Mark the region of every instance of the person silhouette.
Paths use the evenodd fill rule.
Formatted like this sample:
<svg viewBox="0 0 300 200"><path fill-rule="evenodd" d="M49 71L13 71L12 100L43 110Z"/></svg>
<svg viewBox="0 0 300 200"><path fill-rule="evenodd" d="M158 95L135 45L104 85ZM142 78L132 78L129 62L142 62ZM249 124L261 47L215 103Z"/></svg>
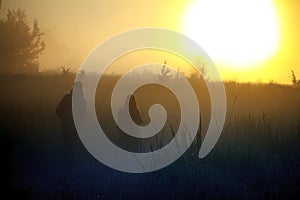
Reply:
<svg viewBox="0 0 300 200"><path fill-rule="evenodd" d="M79 160L82 155L83 149L84 148L77 133L73 117L72 108L72 96L74 92L74 98L82 105L80 109L85 109L80 113L85 113L86 111L86 102L83 95L82 86L82 82L75 82L70 92L64 95L62 99L58 104L56 108L56 113L60 119L60 124L62 131L63 135L62 140L63 138L64 162L66 172L70 171L73 167Z"/></svg>
<svg viewBox="0 0 300 200"><path fill-rule="evenodd" d="M126 112L127 109L129 109L129 113L133 121L138 125L142 125L143 121L140 112L140 110L137 104L136 99L134 95L128 95L126 99L126 101L123 106L120 110L118 114L118 121L123 120L121 117L122 117L124 112ZM126 106L129 105L129 108Z"/></svg>
<svg viewBox="0 0 300 200"><path fill-rule="evenodd" d="M126 98L128 99L129 97L129 111L130 115L135 123L138 125L142 125L143 121L141 116L139 107L137 103L135 95L130 95Z"/></svg>
<svg viewBox="0 0 300 200"><path fill-rule="evenodd" d="M129 112L130 116L134 123L140 126L144 123L143 122L138 104L137 103L135 95L128 95L125 102L123 106L118 113L118 119L116 119L120 122L121 120L126 122L130 119L124 119L121 117L127 116L123 114L129 109ZM142 144L136 144L133 146L137 146L137 148L135 148L132 146L133 149L138 151L142 148ZM134 130L131 131L137 132L138 130L136 129ZM142 133L138 133L139 136ZM126 144L130 146L132 145L128 144Z"/></svg>

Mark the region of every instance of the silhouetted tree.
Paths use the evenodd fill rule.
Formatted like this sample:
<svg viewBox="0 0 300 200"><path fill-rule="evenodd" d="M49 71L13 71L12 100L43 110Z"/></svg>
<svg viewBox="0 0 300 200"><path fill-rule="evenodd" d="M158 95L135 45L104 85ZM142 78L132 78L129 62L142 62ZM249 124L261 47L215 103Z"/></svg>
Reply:
<svg viewBox="0 0 300 200"><path fill-rule="evenodd" d="M298 81L294 71L292 69L291 71L291 78L290 76L292 83L292 85L295 87L300 87L300 78Z"/></svg>
<svg viewBox="0 0 300 200"><path fill-rule="evenodd" d="M38 72L39 65L38 58L39 56L45 48L45 43L42 39L43 34L40 29L36 20L33 21L32 28L27 21L26 15L24 11L20 9L14 10L9 9L5 18L0 20L0 73L17 74L31 73Z"/></svg>

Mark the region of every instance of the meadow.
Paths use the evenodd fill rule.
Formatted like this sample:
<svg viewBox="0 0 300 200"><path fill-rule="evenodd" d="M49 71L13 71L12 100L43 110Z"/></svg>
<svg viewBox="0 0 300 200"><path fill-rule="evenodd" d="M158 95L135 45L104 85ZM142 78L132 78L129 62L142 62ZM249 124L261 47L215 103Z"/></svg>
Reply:
<svg viewBox="0 0 300 200"><path fill-rule="evenodd" d="M70 178L65 177L62 153L63 149L62 134L59 123L59 119L55 112L56 107L62 96L71 90L75 75L70 73L65 75L42 73L38 75L19 75L1 76L0 81L1 94L0 103L1 153L4 161L1 167L3 186L4 190L11 198L44 199L156 199L164 198L175 199L296 199L300 193L300 89L287 85L272 83L238 83L234 81L224 82L227 95L227 118L221 137L215 147L209 155L203 159L198 159L197 154L208 123L210 114L209 109L210 102L203 80L191 76L189 80L197 93L201 110L202 122L197 138L187 152L173 164L161 170L144 174L130 174L116 171L107 167L96 160L86 152L87 162L80 164ZM172 99L172 95L162 88L146 86L137 92L137 97L140 102L141 112L146 113L150 104L158 100L152 98L153 90L159 93L160 101L173 116L178 116L178 103ZM113 134L114 130L106 120L111 121L111 114L107 109L109 92L118 78L116 75L106 76L102 81L107 84L98 88L96 108L100 123ZM173 128L169 128L167 132L174 132ZM145 121L149 118L144 113Z"/></svg>

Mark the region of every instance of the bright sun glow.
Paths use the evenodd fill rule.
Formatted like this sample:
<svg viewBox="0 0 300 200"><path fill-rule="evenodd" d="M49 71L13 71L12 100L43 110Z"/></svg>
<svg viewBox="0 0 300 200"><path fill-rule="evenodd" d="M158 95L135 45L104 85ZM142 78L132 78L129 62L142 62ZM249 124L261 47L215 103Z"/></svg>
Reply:
<svg viewBox="0 0 300 200"><path fill-rule="evenodd" d="M198 0L192 2L187 8L183 17L182 26L184 33L193 39L218 63L238 69L243 69L251 67L261 63L270 58L275 54L279 46L280 39L279 22L274 3L270 0L251 0L247 1L235 0Z"/></svg>

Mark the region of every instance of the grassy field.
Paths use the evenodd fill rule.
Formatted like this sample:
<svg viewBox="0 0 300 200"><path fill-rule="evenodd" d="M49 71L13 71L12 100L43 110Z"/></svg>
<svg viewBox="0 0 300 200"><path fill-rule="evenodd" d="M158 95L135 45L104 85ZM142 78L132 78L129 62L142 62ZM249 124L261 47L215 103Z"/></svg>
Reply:
<svg viewBox="0 0 300 200"><path fill-rule="evenodd" d="M285 85L273 84L258 84L226 82L227 104L228 111L225 126L220 139L215 147L208 156L201 160L197 158L201 140L200 136L183 156L173 164L159 171L143 174L129 174L116 171L105 166L94 159L86 152L87 161L78 165L70 178L65 177L62 152L63 146L59 120L55 112L56 105L71 88L74 80L74 74L62 75L41 74L33 76L0 76L0 86L2 94L0 100L1 151L5 160L1 166L3 175L3 183L2 188L12 197L35 199L43 198L54 199L156 199L160 198L181 199L296 199L300 194L300 89ZM172 117L178 115L178 103L167 90L157 87L145 86L136 92L145 121L149 120L145 114L151 103L159 100L153 97L153 91L159 92L160 104L165 106ZM103 85L99 86L96 98L96 107L100 123L113 134L114 130L107 121L111 121L111 114L107 106L109 101L109 94L118 76L108 76L103 79ZM194 77L190 81L198 96L202 119L201 129L199 135L203 136L209 122L210 112L209 108L210 104L206 88L202 81Z"/></svg>

